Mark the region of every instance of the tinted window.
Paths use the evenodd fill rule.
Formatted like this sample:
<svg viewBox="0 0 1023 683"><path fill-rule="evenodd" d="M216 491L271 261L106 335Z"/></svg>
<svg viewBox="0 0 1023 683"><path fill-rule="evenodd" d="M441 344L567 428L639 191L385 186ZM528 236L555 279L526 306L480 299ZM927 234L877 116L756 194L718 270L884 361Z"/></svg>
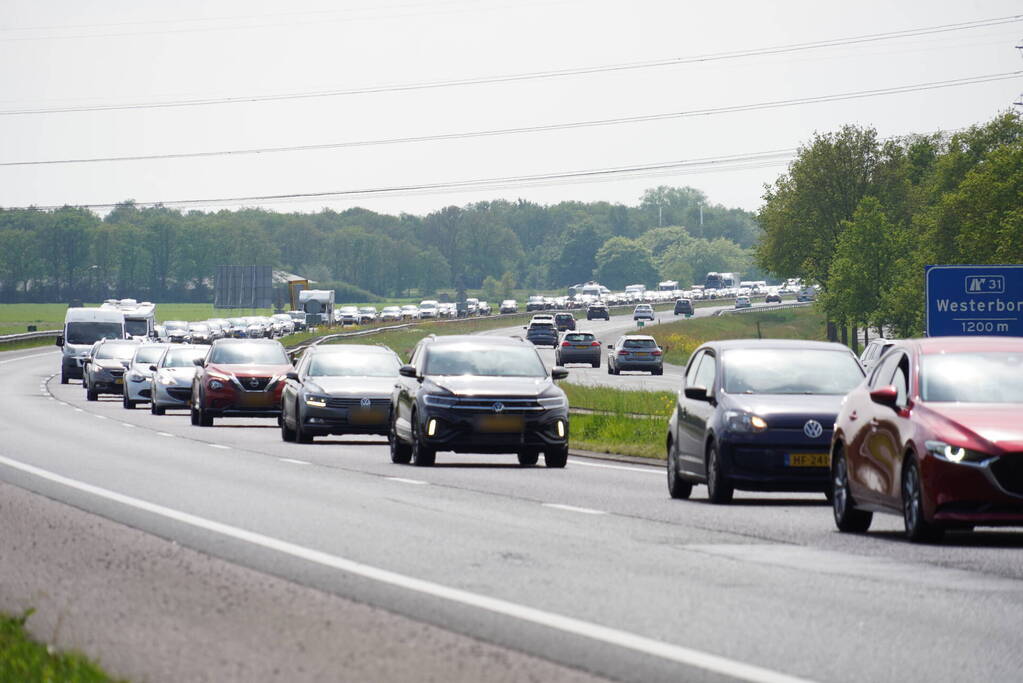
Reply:
<svg viewBox="0 0 1023 683"><path fill-rule="evenodd" d="M656 347L656 342L651 339L628 339L623 342L623 347L629 349L633 349L652 348Z"/></svg>
<svg viewBox="0 0 1023 683"><path fill-rule="evenodd" d="M165 350L162 346L145 345L138 348L134 358L134 363L151 364L156 362Z"/></svg>
<svg viewBox="0 0 1023 683"><path fill-rule="evenodd" d="M91 344L102 339L118 339L124 337L121 323L97 322L71 322L67 324L66 337L66 342L70 344Z"/></svg>
<svg viewBox="0 0 1023 683"><path fill-rule="evenodd" d="M126 333L135 336L144 336L149 333L148 320L126 319L125 324Z"/></svg>
<svg viewBox="0 0 1023 683"><path fill-rule="evenodd" d="M206 349L190 348L176 348L168 350L161 363L161 367L188 367L194 365L194 359L204 357L206 353Z"/></svg>
<svg viewBox="0 0 1023 683"><path fill-rule="evenodd" d="M378 377L397 377L400 363L396 357L386 353L368 352L331 352L312 355L305 373L310 376Z"/></svg>
<svg viewBox="0 0 1023 683"><path fill-rule="evenodd" d="M923 401L981 403L1023 403L1023 352L1000 352L952 353L936 355L926 355L921 359L920 372L920 394Z"/></svg>
<svg viewBox="0 0 1023 683"><path fill-rule="evenodd" d="M892 377L900 356L898 353L893 353L885 358L876 365L870 379L870 385L871 389L878 389L890 385Z"/></svg>
<svg viewBox="0 0 1023 683"><path fill-rule="evenodd" d="M907 402L908 390L909 386L908 379L909 374L908 369L908 358L903 354L895 371L891 383L896 387L897 393L896 404L900 406L905 406Z"/></svg>
<svg viewBox="0 0 1023 683"><path fill-rule="evenodd" d="M569 333L564 336L565 341L574 342L591 342L595 340L595 336L593 334L583 333Z"/></svg>
<svg viewBox="0 0 1023 683"><path fill-rule="evenodd" d="M695 378L697 374L699 364L701 359L706 354L703 352L699 352L690 362L686 375L686 386L696 386L695 382Z"/></svg>
<svg viewBox="0 0 1023 683"><path fill-rule="evenodd" d="M693 386L701 386L706 388L710 392L713 388L716 371L716 357L709 353L705 353L695 378Z"/></svg>
<svg viewBox="0 0 1023 683"><path fill-rule="evenodd" d="M276 365L291 364L283 348L277 344L254 343L250 344L240 343L234 343L216 346L210 354L210 362L217 364L263 364Z"/></svg>
<svg viewBox="0 0 1023 683"><path fill-rule="evenodd" d="M432 346L427 350L424 374L433 375L472 375L516 377L546 377L546 370L535 350L531 347L517 346L490 347L471 344L446 344Z"/></svg>
<svg viewBox="0 0 1023 683"><path fill-rule="evenodd" d="M861 367L857 359L850 353L843 351L819 350L794 348L790 349L735 349L726 351L724 355L724 390L731 393L776 394L845 394L857 385L863 378Z"/></svg>

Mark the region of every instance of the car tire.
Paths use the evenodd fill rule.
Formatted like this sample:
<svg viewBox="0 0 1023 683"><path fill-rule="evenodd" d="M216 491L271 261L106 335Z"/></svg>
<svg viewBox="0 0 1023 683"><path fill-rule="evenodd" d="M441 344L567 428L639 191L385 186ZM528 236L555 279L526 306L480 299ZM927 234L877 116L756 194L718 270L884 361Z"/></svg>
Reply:
<svg viewBox="0 0 1023 683"><path fill-rule="evenodd" d="M131 410L136 408L137 402L130 400L126 388L122 394L122 404L125 409Z"/></svg>
<svg viewBox="0 0 1023 683"><path fill-rule="evenodd" d="M663 375L663 368L660 368L653 371L652 372L653 375L659 375L657 376Z"/></svg>
<svg viewBox="0 0 1023 683"><path fill-rule="evenodd" d="M212 427L214 424L214 419L204 408L201 403L198 412L199 426L206 427Z"/></svg>
<svg viewBox="0 0 1023 683"><path fill-rule="evenodd" d="M592 362L591 364L593 368L599 368L601 364L599 359L597 360Z"/></svg>
<svg viewBox="0 0 1023 683"><path fill-rule="evenodd" d="M842 449L837 448L833 457L832 474L832 492L831 499L835 524L839 531L847 533L865 533L871 525L873 513L856 509L854 501L849 490L847 462Z"/></svg>
<svg viewBox="0 0 1023 683"><path fill-rule="evenodd" d="M539 457L539 451L521 451L517 453L518 463L523 467L534 466L538 463Z"/></svg>
<svg viewBox="0 0 1023 683"><path fill-rule="evenodd" d="M388 437L390 449L390 454L392 463L399 464L407 464L411 461L412 453L411 447L400 440L398 436L393 421L391 427Z"/></svg>
<svg viewBox="0 0 1023 683"><path fill-rule="evenodd" d="M193 406L190 407L190 421L193 426L199 426L200 424L199 411Z"/></svg>
<svg viewBox="0 0 1023 683"><path fill-rule="evenodd" d="M299 407L296 403L295 416L295 427L294 431L295 437L295 442L303 444L309 444L313 442L313 435L306 431L303 426L303 422Z"/></svg>
<svg viewBox="0 0 1023 683"><path fill-rule="evenodd" d="M288 427L282 408L282 413L280 417L280 427L282 440L286 442L296 442L296 431Z"/></svg>
<svg viewBox="0 0 1023 683"><path fill-rule="evenodd" d="M935 542L940 541L944 534L945 529L941 526L927 521L924 516L923 509L923 493L920 478L919 469L915 460L911 455L906 455L903 471L902 484L903 514L906 538L913 542Z"/></svg>
<svg viewBox="0 0 1023 683"><path fill-rule="evenodd" d="M614 374L611 363L612 362L608 361L607 368L607 372L610 376Z"/></svg>
<svg viewBox="0 0 1023 683"><path fill-rule="evenodd" d="M545 466L548 468L565 468L567 463L568 453L568 445L554 447L544 451Z"/></svg>
<svg viewBox="0 0 1023 683"><path fill-rule="evenodd" d="M69 382L69 378L67 374L62 370L61 374L60 383L63 384L68 384Z"/></svg>
<svg viewBox="0 0 1023 683"><path fill-rule="evenodd" d="M419 467L429 467L435 465L436 455L436 450L426 445L420 437L418 423L418 416L413 415L412 420L412 435L413 439L411 460L413 465Z"/></svg>
<svg viewBox="0 0 1023 683"><path fill-rule="evenodd" d="M667 474L668 490L672 499L686 499L690 498L692 492L693 484L680 476L678 470L678 461L673 442L669 440L667 448L666 468Z"/></svg>
<svg viewBox="0 0 1023 683"><path fill-rule="evenodd" d="M716 444L712 442L707 449L707 458L706 462L708 497L709 501L714 504L728 504L733 500L734 490L721 470L721 460Z"/></svg>
<svg viewBox="0 0 1023 683"><path fill-rule="evenodd" d="M90 385L86 385L86 395L87 401L98 401L98 392L92 389Z"/></svg>
<svg viewBox="0 0 1023 683"><path fill-rule="evenodd" d="M154 402L152 402L150 408L152 415L160 416L165 414L165 408L158 405Z"/></svg>

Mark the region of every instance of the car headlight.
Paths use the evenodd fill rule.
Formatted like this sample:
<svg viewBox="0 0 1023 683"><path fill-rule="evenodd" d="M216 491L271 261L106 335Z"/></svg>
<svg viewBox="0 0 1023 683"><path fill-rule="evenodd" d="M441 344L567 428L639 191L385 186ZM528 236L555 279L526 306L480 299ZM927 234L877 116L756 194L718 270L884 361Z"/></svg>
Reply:
<svg viewBox="0 0 1023 683"><path fill-rule="evenodd" d="M424 397L424 403L429 406L444 408L451 408L455 405L455 401L454 397L441 395L425 394Z"/></svg>
<svg viewBox="0 0 1023 683"><path fill-rule="evenodd" d="M958 446L951 445L942 441L926 441L925 445L929 453L939 458L956 464L964 462L980 462L995 456L989 454L977 451Z"/></svg>
<svg viewBox="0 0 1023 683"><path fill-rule="evenodd" d="M129 376L130 381L139 382L145 381L146 377L140 373L136 371L137 372L132 372Z"/></svg>
<svg viewBox="0 0 1023 683"><path fill-rule="evenodd" d="M538 398L539 404L546 409L557 409L567 407L567 399L563 396L556 396L552 397Z"/></svg>
<svg viewBox="0 0 1023 683"><path fill-rule="evenodd" d="M158 377L159 383L165 386L171 385L175 384L175 379L171 374L167 373L161 373Z"/></svg>
<svg viewBox="0 0 1023 683"><path fill-rule="evenodd" d="M305 398L305 402L307 406L323 408L327 406L327 398L322 396L312 395L307 395Z"/></svg>
<svg viewBox="0 0 1023 683"><path fill-rule="evenodd" d="M725 424L728 431L740 433L757 433L765 431L767 427L766 421L762 418L754 414L743 411L730 410L725 413Z"/></svg>

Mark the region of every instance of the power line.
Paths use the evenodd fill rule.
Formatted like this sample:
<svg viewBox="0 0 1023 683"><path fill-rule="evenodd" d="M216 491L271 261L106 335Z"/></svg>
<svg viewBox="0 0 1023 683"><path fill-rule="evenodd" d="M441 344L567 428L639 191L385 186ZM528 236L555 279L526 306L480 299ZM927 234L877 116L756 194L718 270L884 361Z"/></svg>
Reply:
<svg viewBox="0 0 1023 683"><path fill-rule="evenodd" d="M247 103L361 95L398 92L558 78L583 75L638 70L797 52L801 51L929 35L1013 23L1023 20L1022 14L980 20L882 33L867 34L850 37L684 57L492 76L484 77L373 86L357 88L215 98L199 98L103 105L84 105L4 110L0 111L0 116L169 108Z"/></svg>
<svg viewBox="0 0 1023 683"><path fill-rule="evenodd" d="M1023 71L1010 72L895 87L739 105L635 116L474 131L403 137L290 146L160 154L0 162L0 167L56 165L113 162L163 160L337 149L498 136L661 121L700 116L707 116L865 98L922 91L992 82L1021 77Z"/></svg>

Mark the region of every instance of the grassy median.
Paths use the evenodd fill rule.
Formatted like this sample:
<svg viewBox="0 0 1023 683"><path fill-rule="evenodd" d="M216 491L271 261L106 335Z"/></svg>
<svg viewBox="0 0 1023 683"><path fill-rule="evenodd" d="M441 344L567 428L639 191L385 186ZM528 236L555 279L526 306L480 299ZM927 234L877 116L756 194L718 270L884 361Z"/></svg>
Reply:
<svg viewBox="0 0 1023 683"><path fill-rule="evenodd" d="M0 680L22 683L105 683L114 680L86 657L77 653L55 653L47 646L30 639L24 628L27 618L31 615L30 611L19 617L0 615Z"/></svg>

